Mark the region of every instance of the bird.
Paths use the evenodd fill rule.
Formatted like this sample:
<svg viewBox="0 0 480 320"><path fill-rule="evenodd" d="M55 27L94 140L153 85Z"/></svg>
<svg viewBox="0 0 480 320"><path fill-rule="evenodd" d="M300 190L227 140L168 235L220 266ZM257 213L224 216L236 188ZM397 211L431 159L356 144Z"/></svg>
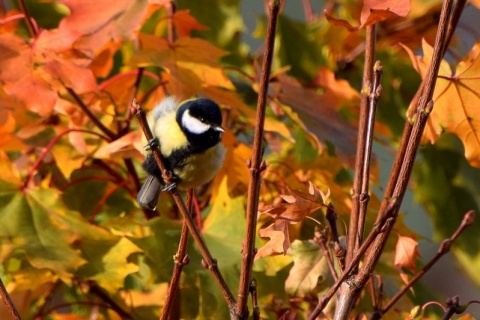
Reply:
<svg viewBox="0 0 480 320"><path fill-rule="evenodd" d="M160 192L178 187L182 189L196 188L210 181L222 167L226 151L221 139L222 135L225 131L222 127L222 115L218 104L212 100L205 98L190 99L180 103L178 98L174 96L167 96L151 110L147 117L147 121L152 131L154 138L145 145L145 159L142 165L147 174L146 180L137 195L137 201L141 207L155 210L157 205ZM161 171L157 165L151 149L160 143L160 151L165 161L166 168L171 173L172 183L168 184L163 180Z"/></svg>

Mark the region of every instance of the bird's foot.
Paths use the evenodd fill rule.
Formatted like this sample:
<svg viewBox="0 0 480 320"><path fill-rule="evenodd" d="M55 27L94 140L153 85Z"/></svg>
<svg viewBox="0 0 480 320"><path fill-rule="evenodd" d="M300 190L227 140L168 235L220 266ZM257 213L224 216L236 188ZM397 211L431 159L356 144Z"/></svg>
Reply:
<svg viewBox="0 0 480 320"><path fill-rule="evenodd" d="M148 141L146 146L143 148L147 151L150 151L159 146L159 142L158 137L154 137L154 138Z"/></svg>
<svg viewBox="0 0 480 320"><path fill-rule="evenodd" d="M163 187L161 191L163 192L164 191L170 191L177 187L177 183L173 182L169 184L168 184Z"/></svg>

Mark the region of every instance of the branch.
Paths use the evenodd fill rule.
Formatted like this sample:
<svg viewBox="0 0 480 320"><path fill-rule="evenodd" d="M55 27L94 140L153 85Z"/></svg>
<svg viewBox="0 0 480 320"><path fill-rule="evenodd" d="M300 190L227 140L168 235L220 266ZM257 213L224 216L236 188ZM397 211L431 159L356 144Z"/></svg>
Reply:
<svg viewBox="0 0 480 320"><path fill-rule="evenodd" d="M441 257L450 251L450 248L454 241L459 237L462 232L473 224L475 214L473 210L467 212L464 216L462 221L460 225L451 237L447 239L443 240L436 255L413 277L410 280L395 296L390 299L383 309L378 311L372 315L371 320L380 319L382 315L386 313L418 280L428 271L434 266Z"/></svg>
<svg viewBox="0 0 480 320"><path fill-rule="evenodd" d="M160 320L167 320L170 314L171 307L172 307L175 296L178 286L183 266L189 264L189 257L186 252L188 241L188 229L187 225L183 222L182 227L181 234L177 252L174 257L174 268L170 282L167 295L166 301L161 313ZM189 189L187 192L187 206L192 213L193 211L193 195L194 197L193 189Z"/></svg>
<svg viewBox="0 0 480 320"><path fill-rule="evenodd" d="M0 295L7 309L12 316L14 320L21 320L21 319L20 315L13 302L3 282L0 277Z"/></svg>
<svg viewBox="0 0 480 320"><path fill-rule="evenodd" d="M232 314L235 307L235 300L220 272L216 261L212 256L201 236L200 232L196 226L192 217L189 213L187 208L183 200L175 188L170 191L170 192L179 210L182 215L187 226L202 256L206 266L212 273L223 294ZM147 140L148 141L152 140L153 136L146 119L145 111L141 109L135 99L132 102L132 112L137 118ZM165 162L160 150L160 141L156 148L152 148L152 153L158 166L162 173L162 179L168 184L172 183L170 175L164 164Z"/></svg>
<svg viewBox="0 0 480 320"><path fill-rule="evenodd" d="M353 181L353 199L349 225L346 264L350 263L354 254L362 242L365 223L365 217L369 200L369 196L368 191L369 187L371 155L372 151L373 130L375 123L375 116L378 96L376 96L377 90L380 84L381 66L378 61L374 66L375 53L376 31L375 24L366 28L366 38L365 63L363 71L362 95L362 99L360 103L360 115L358 131L357 150L357 154L355 160L355 175ZM375 70L375 78L372 77Z"/></svg>
<svg viewBox="0 0 480 320"><path fill-rule="evenodd" d="M432 97L440 64L445 46L445 37L452 6L452 0L446 0L443 4L432 57L432 62L427 73L425 87L420 98L418 103L416 119L411 129L402 139L401 145L405 145L405 152L400 152L396 154L395 164L390 177L383 201L380 208L377 222L385 222L380 224L381 232L374 236L374 241L372 242L362 267L358 274L354 279L350 279L348 286L349 294L344 297L349 301L345 302L345 308L341 310L342 314L336 314L340 319L350 313L354 301L360 291L369 279L374 268L383 250L384 246L396 219L400 205L403 199L412 170L413 164L423 131L429 114L433 108L433 104ZM322 298L309 319L315 319L320 313L334 294L333 290L329 290L326 295ZM372 236L373 230L369 236Z"/></svg>
<svg viewBox="0 0 480 320"><path fill-rule="evenodd" d="M358 134L356 160L355 164L353 190L351 215L350 216L346 257L346 264L350 263L356 250L360 245L363 235L365 211L368 204L368 192L369 170L370 162L364 163L370 158L369 153L372 151L367 149L368 133L373 134L373 125L369 120L372 111L369 107L369 96L372 91L372 77L374 64L376 27L373 25L366 28L366 46L364 67L362 84ZM368 190L362 189L365 184Z"/></svg>
<svg viewBox="0 0 480 320"><path fill-rule="evenodd" d="M242 253L243 255L238 294L238 300L235 319L244 319L248 318L247 300L251 279L252 268L255 254L255 244L259 194L260 188L260 172L265 169L265 165L262 159L262 149L266 103L273 52L277 19L280 4L280 0L270 0L267 34L264 54L257 105L256 122L253 145L253 152L251 161L249 163L250 175L246 215L247 222Z"/></svg>
<svg viewBox="0 0 480 320"><path fill-rule="evenodd" d="M24 1L25 0L19 0L18 2L24 15L26 22L27 28L30 34L34 37L36 37L37 36L39 32L38 28L35 23L34 20L30 14L28 9Z"/></svg>

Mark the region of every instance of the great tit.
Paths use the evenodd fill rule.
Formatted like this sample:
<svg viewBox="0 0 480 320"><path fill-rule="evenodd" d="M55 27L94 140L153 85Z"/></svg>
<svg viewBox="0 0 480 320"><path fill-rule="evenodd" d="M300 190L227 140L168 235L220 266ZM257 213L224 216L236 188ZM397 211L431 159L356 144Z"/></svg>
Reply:
<svg viewBox="0 0 480 320"><path fill-rule="evenodd" d="M160 191L170 189L177 186L183 189L193 188L204 184L212 179L222 166L226 150L221 142L221 136L224 130L221 126L222 118L219 106L213 101L209 99L192 99L181 103L174 97L165 97L149 114L147 120L153 134L160 144L160 150L165 160L166 167L172 174L173 181L172 185L168 185L163 181L161 173L150 150L154 141L150 141L146 147L146 156L143 166L148 175L137 196L137 201L141 206L155 210L157 204Z"/></svg>

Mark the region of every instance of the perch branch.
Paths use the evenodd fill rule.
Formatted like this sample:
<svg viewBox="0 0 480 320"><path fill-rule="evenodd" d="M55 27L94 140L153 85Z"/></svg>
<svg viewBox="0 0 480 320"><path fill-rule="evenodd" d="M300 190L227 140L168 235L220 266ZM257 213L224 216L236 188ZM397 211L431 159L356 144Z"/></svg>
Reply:
<svg viewBox="0 0 480 320"><path fill-rule="evenodd" d="M177 291L180 278L183 266L189 264L189 257L187 253L186 253L188 241L188 229L187 225L183 222L182 227L181 234L177 252L174 257L174 268L170 282L167 295L166 301L161 313L160 320L167 320L170 314L170 311ZM193 212L193 189L189 189L187 192L187 206L190 212Z"/></svg>

